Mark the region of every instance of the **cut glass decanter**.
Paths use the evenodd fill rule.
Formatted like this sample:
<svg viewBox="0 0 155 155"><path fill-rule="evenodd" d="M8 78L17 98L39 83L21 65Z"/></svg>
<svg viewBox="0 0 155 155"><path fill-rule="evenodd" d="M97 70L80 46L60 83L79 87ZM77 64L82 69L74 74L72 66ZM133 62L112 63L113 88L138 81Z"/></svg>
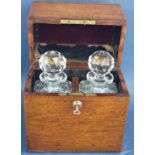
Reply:
<svg viewBox="0 0 155 155"><path fill-rule="evenodd" d="M72 90L72 84L71 82L67 80L67 76L66 73L63 72L66 67L66 59L60 52L56 51L48 51L42 55L41 56L39 60L39 66L42 71L42 72L39 77L40 80L39 80L35 82L34 91L36 92L40 92L57 93L70 93Z"/></svg>
<svg viewBox="0 0 155 155"><path fill-rule="evenodd" d="M111 72L114 67L114 59L110 53L106 51L100 50L93 53L93 54L89 56L88 63L89 68L91 71L87 73L86 80L81 81L79 86L80 92L85 93L117 93L117 87L115 82L114 81L114 77L112 73Z"/></svg>

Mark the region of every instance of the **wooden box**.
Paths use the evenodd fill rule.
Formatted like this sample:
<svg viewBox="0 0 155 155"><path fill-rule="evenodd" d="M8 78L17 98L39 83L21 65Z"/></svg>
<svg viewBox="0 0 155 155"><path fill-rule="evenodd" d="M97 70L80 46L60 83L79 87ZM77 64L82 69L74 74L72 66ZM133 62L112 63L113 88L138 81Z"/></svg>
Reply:
<svg viewBox="0 0 155 155"><path fill-rule="evenodd" d="M24 93L24 100L25 122L27 146L27 151L38 152L108 152L112 151L117 152L121 150L127 115L129 99L129 94L120 68L122 56L122 52L126 29L126 19L119 4L114 4L62 3L38 2L34 2L31 7L28 22L28 35L30 54L30 63L31 63ZM79 81L85 78L88 71L87 61L90 54L98 49L107 49L115 57L115 68L113 72L118 89L118 93L112 94L83 94L78 91ZM66 72L69 80L73 81L73 92L70 94L46 93L37 93L33 92L34 82L39 78L40 70L38 64L38 60L41 54L50 49L61 51L68 60ZM73 101L79 100L84 104L81 108L81 115L73 115Z"/></svg>

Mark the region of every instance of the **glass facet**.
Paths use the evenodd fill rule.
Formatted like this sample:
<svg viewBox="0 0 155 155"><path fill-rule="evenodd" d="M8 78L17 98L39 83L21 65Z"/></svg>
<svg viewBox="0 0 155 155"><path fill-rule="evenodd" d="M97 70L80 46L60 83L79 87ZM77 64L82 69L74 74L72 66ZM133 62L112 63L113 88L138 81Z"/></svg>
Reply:
<svg viewBox="0 0 155 155"><path fill-rule="evenodd" d="M87 73L86 78L88 80L85 80L81 81L79 86L80 92L85 93L117 93L117 87L115 82L112 81L114 81L114 77L112 73L111 72L114 67L114 59L111 54L106 51L101 50L94 52L91 56L90 54L88 61L88 65L90 70L91 71Z"/></svg>
<svg viewBox="0 0 155 155"><path fill-rule="evenodd" d="M72 90L72 84L71 82L67 80L67 76L66 73L63 72L66 67L66 59L60 52L56 51L48 51L42 55L41 56L39 60L39 65L42 72L39 77L40 80L39 80L35 82L34 91L36 92L40 92L57 93L70 93Z"/></svg>

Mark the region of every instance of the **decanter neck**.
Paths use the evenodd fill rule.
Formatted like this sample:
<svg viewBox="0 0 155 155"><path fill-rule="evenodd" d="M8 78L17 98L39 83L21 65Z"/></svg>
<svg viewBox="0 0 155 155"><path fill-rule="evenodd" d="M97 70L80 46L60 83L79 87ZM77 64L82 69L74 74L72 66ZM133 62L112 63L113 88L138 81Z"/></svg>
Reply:
<svg viewBox="0 0 155 155"><path fill-rule="evenodd" d="M94 79L96 81L106 81L104 80L105 74L100 75L102 74L95 74Z"/></svg>
<svg viewBox="0 0 155 155"><path fill-rule="evenodd" d="M43 82L65 82L67 78L67 75L63 72L58 72L60 73L56 72L49 72L51 73L47 72L42 72L40 75L40 80Z"/></svg>

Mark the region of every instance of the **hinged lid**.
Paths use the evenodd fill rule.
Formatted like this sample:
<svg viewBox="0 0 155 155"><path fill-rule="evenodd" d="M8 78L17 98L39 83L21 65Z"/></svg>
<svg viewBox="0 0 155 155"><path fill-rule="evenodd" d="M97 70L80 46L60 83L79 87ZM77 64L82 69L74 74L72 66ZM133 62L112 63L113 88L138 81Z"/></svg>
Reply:
<svg viewBox="0 0 155 155"><path fill-rule="evenodd" d="M69 3L37 2L33 2L32 5L29 16L28 25L29 23L29 39L30 55L30 59L31 63L37 62L39 56L48 50L57 50L63 53L68 60L87 61L90 54L91 54L96 50L103 49L107 49L114 56L116 64L119 68L121 62L122 56L122 51L126 29L126 19L121 9L120 5L116 4L101 4L79 3Z"/></svg>

